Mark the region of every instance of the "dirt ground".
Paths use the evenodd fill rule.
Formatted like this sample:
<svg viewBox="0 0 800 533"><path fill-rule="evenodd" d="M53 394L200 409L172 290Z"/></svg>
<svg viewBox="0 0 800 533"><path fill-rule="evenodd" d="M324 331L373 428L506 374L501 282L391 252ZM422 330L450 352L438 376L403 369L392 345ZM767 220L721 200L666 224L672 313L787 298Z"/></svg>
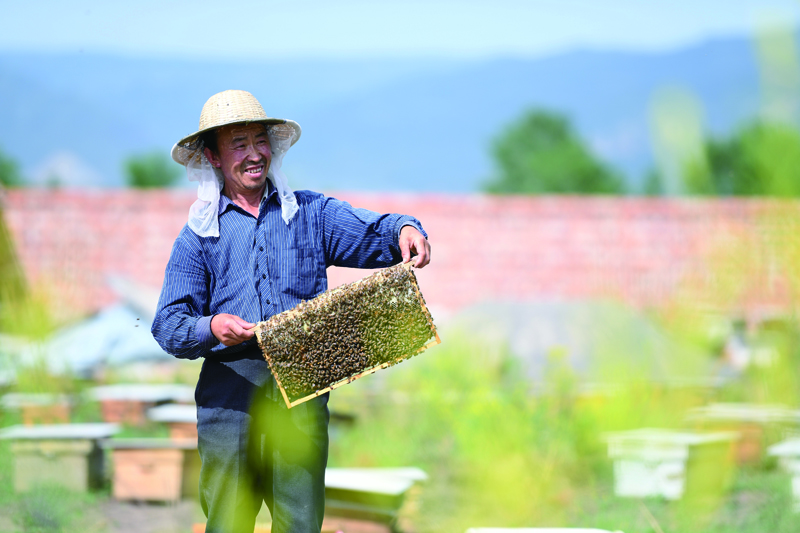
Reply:
<svg viewBox="0 0 800 533"><path fill-rule="evenodd" d="M196 501L184 500L176 504L141 503L121 502L110 499L101 504L100 510L102 525L108 533L196 533L202 529L205 519L200 506ZM390 529L383 525L334 517L326 517L322 532L363 533L390 533ZM269 515L263 507L258 519L256 531L267 533L269 529Z"/></svg>
<svg viewBox="0 0 800 533"><path fill-rule="evenodd" d="M184 500L176 504L141 503L121 502L110 499L101 504L101 512L105 520L108 533L190 533L194 523L205 523L205 518L198 502L188 500Z"/></svg>

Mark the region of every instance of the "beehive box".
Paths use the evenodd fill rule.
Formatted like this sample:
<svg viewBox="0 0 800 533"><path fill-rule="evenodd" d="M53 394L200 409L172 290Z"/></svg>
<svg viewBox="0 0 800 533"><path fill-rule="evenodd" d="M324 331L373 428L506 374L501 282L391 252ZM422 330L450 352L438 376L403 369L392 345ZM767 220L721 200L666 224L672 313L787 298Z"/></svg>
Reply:
<svg viewBox="0 0 800 533"><path fill-rule="evenodd" d="M777 457L780 465L783 470L791 475L791 486L794 506L793 507L795 512L800 512L800 438L791 438L769 447L767 453L771 456Z"/></svg>
<svg viewBox="0 0 800 533"><path fill-rule="evenodd" d="M167 402L192 400L194 395L194 388L188 385L170 384L136 383L121 383L94 387L88 390L87 394L90 399L100 402L103 421L111 423L122 423L139 426L146 423L146 411L153 407Z"/></svg>
<svg viewBox="0 0 800 533"><path fill-rule="evenodd" d="M119 427L113 424L84 423L82 424L62 424L31 426L11 426L0 430L0 439L7 439L11 441L10 449L13 455L14 487L17 492L29 491L39 485L56 484L75 491L85 491L102 487L105 464L100 443L118 431Z"/></svg>
<svg viewBox="0 0 800 533"><path fill-rule="evenodd" d="M800 428L800 411L792 409L784 405L736 403L716 403L690 410L686 419L696 430L715 431L736 431L741 435L736 444L736 459L738 464L756 464L761 461L765 449L787 435L797 433Z"/></svg>
<svg viewBox="0 0 800 533"><path fill-rule="evenodd" d="M419 288L410 262L381 270L358 281L327 291L313 300L302 302L294 308L257 324L254 329L258 342L289 408L383 368L391 366L409 358L440 342L437 331Z"/></svg>
<svg viewBox="0 0 800 533"><path fill-rule="evenodd" d="M12 410L19 410L24 425L29 426L36 424L49 424L68 423L72 404L71 398L66 395L56 394L9 393L0 398L0 407Z"/></svg>
<svg viewBox="0 0 800 533"><path fill-rule="evenodd" d="M166 404L152 408L147 411L147 418L152 421L165 423L169 426L170 438L177 439L197 439L197 409L196 405Z"/></svg>
<svg viewBox="0 0 800 533"><path fill-rule="evenodd" d="M113 461L112 495L118 500L157 501L178 502L182 497L196 497L198 493L200 463L196 439L133 438L131 439L111 439L103 443L104 447L111 450Z"/></svg>
<svg viewBox="0 0 800 533"><path fill-rule="evenodd" d="M614 462L614 488L616 496L627 497L642 497L659 496L669 500L680 500L686 493L697 494L714 494L729 487L732 480L733 445L739 435L734 432L702 433L664 429L645 428L605 434L605 439L608 443L608 455Z"/></svg>

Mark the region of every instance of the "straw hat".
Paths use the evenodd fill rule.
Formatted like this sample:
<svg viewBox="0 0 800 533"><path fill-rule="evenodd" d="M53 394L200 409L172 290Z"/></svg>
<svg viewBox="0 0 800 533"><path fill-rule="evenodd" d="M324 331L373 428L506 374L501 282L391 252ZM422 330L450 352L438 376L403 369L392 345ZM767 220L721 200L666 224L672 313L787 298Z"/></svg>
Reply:
<svg viewBox="0 0 800 533"><path fill-rule="evenodd" d="M272 130L285 129L287 134L294 134L290 146L299 139L301 132L300 125L291 120L268 117L255 97L247 91L237 90L228 90L212 95L205 104L201 112L198 131L184 137L176 143L171 152L172 158L177 162L185 166L196 154L200 146L200 135L216 128L227 125L241 123L262 123L266 125L273 125Z"/></svg>

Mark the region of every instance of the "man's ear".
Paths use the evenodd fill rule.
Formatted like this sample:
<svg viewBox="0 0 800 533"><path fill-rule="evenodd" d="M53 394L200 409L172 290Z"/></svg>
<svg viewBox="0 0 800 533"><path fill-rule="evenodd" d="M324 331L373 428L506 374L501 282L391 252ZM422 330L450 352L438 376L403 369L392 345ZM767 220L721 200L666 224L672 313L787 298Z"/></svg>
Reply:
<svg viewBox="0 0 800 533"><path fill-rule="evenodd" d="M217 155L209 148L205 146L204 153L206 157L212 166L219 168L221 163Z"/></svg>

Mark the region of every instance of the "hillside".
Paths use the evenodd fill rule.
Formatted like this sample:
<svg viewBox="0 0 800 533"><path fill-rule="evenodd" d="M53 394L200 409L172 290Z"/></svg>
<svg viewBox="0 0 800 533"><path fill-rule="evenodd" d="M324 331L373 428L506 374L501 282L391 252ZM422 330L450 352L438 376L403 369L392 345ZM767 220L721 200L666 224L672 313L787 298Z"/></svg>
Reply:
<svg viewBox="0 0 800 533"><path fill-rule="evenodd" d="M120 185L123 159L129 154L154 149L168 150L174 141L193 130L206 97L222 89L243 88L257 95L270 115L296 119L303 127L303 138L286 160L285 167L295 188L473 192L492 171L489 144L503 126L529 107L546 107L567 113L600 156L626 173L636 184L651 162L647 121L648 105L654 90L667 85L687 87L703 101L710 132L723 132L756 114L758 106L757 72L751 42L734 38L706 43L670 53L626 53L610 51L578 51L545 58L502 58L472 62L439 58L282 61L268 58L256 63L148 59L77 54L64 56L0 53L0 147L20 161L27 176L34 176L53 154L73 153L101 177L102 185Z"/></svg>

